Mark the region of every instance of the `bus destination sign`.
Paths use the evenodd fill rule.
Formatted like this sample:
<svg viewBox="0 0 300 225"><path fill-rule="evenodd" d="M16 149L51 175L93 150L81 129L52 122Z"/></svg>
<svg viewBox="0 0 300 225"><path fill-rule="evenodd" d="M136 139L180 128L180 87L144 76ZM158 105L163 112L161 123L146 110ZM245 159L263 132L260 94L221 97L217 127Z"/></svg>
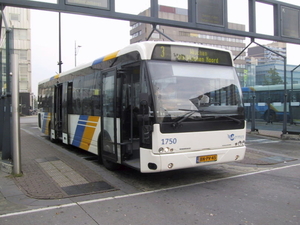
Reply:
<svg viewBox="0 0 300 225"><path fill-rule="evenodd" d="M179 61L194 62L199 63L214 64L232 66L232 62L230 53L229 52L203 48L195 47L180 46L172 45L156 45L153 52L152 57L152 59L160 60Z"/></svg>
<svg viewBox="0 0 300 225"><path fill-rule="evenodd" d="M96 8L109 10L109 1L111 0L65 0L66 2L66 4L78 6L88 7L92 8Z"/></svg>
<svg viewBox="0 0 300 225"><path fill-rule="evenodd" d="M282 21L282 36L291 38L295 38L299 39L300 37L300 21L299 23L300 17L300 10L292 8L282 6L281 9Z"/></svg>

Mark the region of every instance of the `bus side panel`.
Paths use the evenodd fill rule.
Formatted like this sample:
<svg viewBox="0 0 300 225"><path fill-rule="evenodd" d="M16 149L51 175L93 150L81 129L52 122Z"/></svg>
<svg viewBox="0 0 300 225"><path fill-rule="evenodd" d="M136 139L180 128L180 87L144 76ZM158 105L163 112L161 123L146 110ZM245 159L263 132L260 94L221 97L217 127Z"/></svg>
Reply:
<svg viewBox="0 0 300 225"><path fill-rule="evenodd" d="M51 113L45 112L40 112L39 114L40 122L40 126L41 132L47 135L49 135L49 125L51 118Z"/></svg>
<svg viewBox="0 0 300 225"><path fill-rule="evenodd" d="M95 154L98 154L98 149L97 144L98 138L100 131L101 126L100 125L100 117L96 116L78 115L69 115L69 128L68 126L69 134L69 139L70 137L69 143L72 145Z"/></svg>

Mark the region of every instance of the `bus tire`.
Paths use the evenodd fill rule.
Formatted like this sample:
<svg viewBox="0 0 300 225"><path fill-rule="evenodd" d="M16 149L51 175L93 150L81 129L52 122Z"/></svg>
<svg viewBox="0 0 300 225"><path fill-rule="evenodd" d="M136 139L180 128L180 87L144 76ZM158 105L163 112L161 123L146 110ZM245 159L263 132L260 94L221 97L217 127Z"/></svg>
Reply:
<svg viewBox="0 0 300 225"><path fill-rule="evenodd" d="M98 144L98 155L100 156L99 158L99 162L102 162L103 166L107 169L111 171L117 170L119 169L121 165L117 163L111 161L103 158L103 152L102 145L100 139L101 141L100 135L97 142L101 144ZM109 135L105 130L103 134L105 136L103 137L109 140L111 140L110 136Z"/></svg>

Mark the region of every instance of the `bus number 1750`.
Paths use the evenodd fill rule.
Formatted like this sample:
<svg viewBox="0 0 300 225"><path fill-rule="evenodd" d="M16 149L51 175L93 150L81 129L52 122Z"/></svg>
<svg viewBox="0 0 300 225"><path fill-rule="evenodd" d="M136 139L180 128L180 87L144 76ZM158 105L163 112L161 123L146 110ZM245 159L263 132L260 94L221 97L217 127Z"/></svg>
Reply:
<svg viewBox="0 0 300 225"><path fill-rule="evenodd" d="M170 145L178 143L177 142L177 138L164 138L166 139L161 139L162 143L162 145L165 145L170 144Z"/></svg>

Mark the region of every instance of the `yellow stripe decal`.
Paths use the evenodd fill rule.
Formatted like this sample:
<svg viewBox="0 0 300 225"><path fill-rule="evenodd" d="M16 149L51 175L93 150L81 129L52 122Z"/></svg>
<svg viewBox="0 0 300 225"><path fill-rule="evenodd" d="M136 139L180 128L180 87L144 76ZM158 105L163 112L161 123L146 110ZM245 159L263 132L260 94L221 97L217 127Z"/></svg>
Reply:
<svg viewBox="0 0 300 225"><path fill-rule="evenodd" d="M92 141L92 139L94 135L98 121L99 121L99 117L93 116L89 116L87 119L84 130L82 137L81 142L79 147L82 149L87 150L89 150L90 145Z"/></svg>
<svg viewBox="0 0 300 225"><path fill-rule="evenodd" d="M103 61L107 61L111 59L116 58L119 51L117 51L115 52L110 54L106 56L105 56Z"/></svg>

